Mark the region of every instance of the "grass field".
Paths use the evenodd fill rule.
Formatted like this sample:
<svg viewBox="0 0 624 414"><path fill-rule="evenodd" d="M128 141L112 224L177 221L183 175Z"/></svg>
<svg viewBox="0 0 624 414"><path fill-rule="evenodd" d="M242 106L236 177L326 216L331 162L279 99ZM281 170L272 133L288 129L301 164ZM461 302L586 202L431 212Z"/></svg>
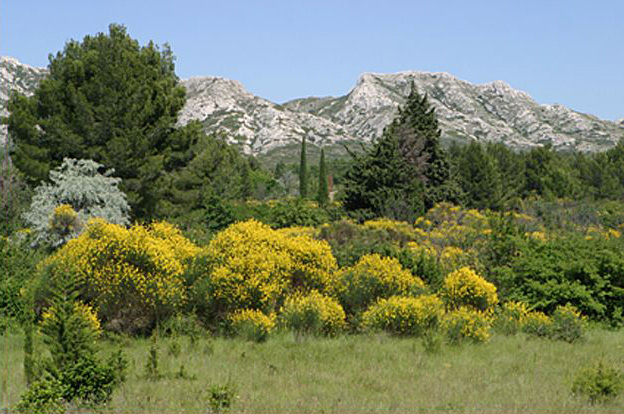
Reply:
<svg viewBox="0 0 624 414"><path fill-rule="evenodd" d="M159 369L163 376L159 381L144 378L144 367L148 358L150 339L122 339L118 342L102 341L102 354L105 355L122 346L130 361L128 380L114 392L112 402L101 412L120 413L208 413L208 387L228 383L234 387L238 396L230 412L237 413L288 413L448 412L457 413L480 412L513 413L624 413L624 394L607 403L592 405L584 399L571 393L571 385L577 370L599 358L624 371L624 331L595 330L589 331L586 342L575 344L532 338L520 335L514 337L494 336L487 344L466 344L459 347L443 346L438 354L427 354L419 340L397 338L380 335L358 335L333 338L309 338L299 343L289 334L281 334L259 344L224 338L201 339L193 345L187 338L162 338L158 340ZM15 406L25 388L22 364L22 336L18 332L0 336L1 368L0 411ZM173 340L179 342L179 356L171 354ZM192 379L176 378L181 366Z"/></svg>

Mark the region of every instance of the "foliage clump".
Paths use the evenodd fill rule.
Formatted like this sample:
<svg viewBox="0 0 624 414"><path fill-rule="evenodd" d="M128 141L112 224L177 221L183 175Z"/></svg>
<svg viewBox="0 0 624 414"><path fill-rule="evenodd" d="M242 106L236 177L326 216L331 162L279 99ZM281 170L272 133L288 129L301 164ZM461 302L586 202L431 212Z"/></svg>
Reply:
<svg viewBox="0 0 624 414"><path fill-rule="evenodd" d="M608 365L604 361L600 360L590 365L583 368L578 371L574 379L572 386L572 393L587 398L592 404L605 402L613 399L617 397L624 387L624 375L620 370Z"/></svg>
<svg viewBox="0 0 624 414"><path fill-rule="evenodd" d="M335 288L337 296L348 313L355 314L364 310L380 298L387 298L397 295L408 295L420 293L425 288L425 284L420 278L413 275L410 271L403 268L397 259L382 256L378 254L363 255L355 265L341 270Z"/></svg>
<svg viewBox="0 0 624 414"><path fill-rule="evenodd" d="M382 330L397 335L421 336L437 330L444 316L444 305L440 298L434 295L423 295L416 297L411 297L393 296L387 299L381 299L362 314L362 324L365 330Z"/></svg>
<svg viewBox="0 0 624 414"><path fill-rule="evenodd" d="M30 208L24 215L25 220L33 232L35 243L56 246L63 244L80 233L84 224L91 218L99 217L111 223L125 226L130 224L129 217L130 208L126 200L126 196L119 188L121 179L112 177L113 169L100 173L102 165L90 160L78 160L66 158L60 166L50 172L50 183L45 182L35 189Z"/></svg>
<svg viewBox="0 0 624 414"><path fill-rule="evenodd" d="M219 319L239 309L256 309L270 313L276 311L284 302L287 295L296 291L307 291L316 289L322 292L326 291L332 283L332 279L337 266L328 244L305 235L291 237L254 220L234 224L216 235L195 263L189 277L193 287L195 304L204 316L212 320Z"/></svg>
<svg viewBox="0 0 624 414"><path fill-rule="evenodd" d="M297 293L288 297L281 311L280 317L283 322L284 326L294 331L298 337L305 334L309 334L318 335L322 334L329 335L334 335L345 329L346 325L345 320L346 316L342 307L336 299L323 295L317 291L313 290L307 294Z"/></svg>
<svg viewBox="0 0 624 414"><path fill-rule="evenodd" d="M450 309L456 309L460 307L469 307L481 312L492 311L494 306L498 303L498 298L495 286L480 276L470 268L465 267L449 274L445 279L441 294Z"/></svg>
<svg viewBox="0 0 624 414"><path fill-rule="evenodd" d="M443 320L442 326L448 341L452 344L459 344L467 340L474 342L486 342L491 336L491 318L483 312L470 307L463 306L446 313Z"/></svg>
<svg viewBox="0 0 624 414"><path fill-rule="evenodd" d="M100 327L98 318L92 308L78 301L79 294L76 279L70 274L54 280L50 304L43 314L40 326L50 357L39 362L44 371L23 395L18 406L19 412L64 412L65 404L75 402L81 405L94 406L102 404L110 400L114 387L122 381L124 367L112 360L103 363L97 356L96 338L99 334Z"/></svg>
<svg viewBox="0 0 624 414"><path fill-rule="evenodd" d="M83 287L81 295L87 302L93 303L99 315L110 329L125 331L138 331L151 329L157 320L162 320L184 304L186 294L183 275L190 260L200 249L184 238L178 229L165 222L157 222L147 226L136 225L129 229L97 219L89 222L84 233L64 246L43 262L41 272L43 277L54 280L69 271Z"/></svg>
<svg viewBox="0 0 624 414"><path fill-rule="evenodd" d="M262 311L251 309L242 309L234 312L229 318L233 332L242 337L250 341L259 342L265 341L274 329L276 324L276 318L274 314L268 315L264 314Z"/></svg>

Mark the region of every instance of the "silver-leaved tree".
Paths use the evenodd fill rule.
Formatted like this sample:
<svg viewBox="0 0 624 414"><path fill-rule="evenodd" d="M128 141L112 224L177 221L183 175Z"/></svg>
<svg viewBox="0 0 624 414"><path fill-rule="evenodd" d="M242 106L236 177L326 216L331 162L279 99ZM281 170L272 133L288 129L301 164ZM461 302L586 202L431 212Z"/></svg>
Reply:
<svg viewBox="0 0 624 414"><path fill-rule="evenodd" d="M119 188L120 178L112 177L113 170L103 171L103 165L91 160L78 160L66 158L58 168L50 172L50 183L44 183L35 189L30 208L23 216L30 227L35 245L44 245L59 246L80 233L83 225L91 218L100 217L111 223L122 225L130 225L129 215L130 209L125 195Z"/></svg>

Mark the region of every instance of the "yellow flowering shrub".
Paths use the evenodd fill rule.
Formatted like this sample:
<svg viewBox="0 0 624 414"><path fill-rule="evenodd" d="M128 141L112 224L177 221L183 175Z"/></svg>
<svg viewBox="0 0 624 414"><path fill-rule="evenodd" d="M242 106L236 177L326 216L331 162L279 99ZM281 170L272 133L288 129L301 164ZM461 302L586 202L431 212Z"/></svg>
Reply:
<svg viewBox="0 0 624 414"><path fill-rule="evenodd" d="M317 291L313 290L307 294L300 293L296 293L286 298L285 304L281 310L281 319L286 327L293 330L299 335L304 333L333 335L343 330L346 326L346 316L342 307L336 299L323 295Z"/></svg>
<svg viewBox="0 0 624 414"><path fill-rule="evenodd" d="M363 223L364 228L378 230L382 230L388 233L392 239L399 240L413 240L415 236L414 229L411 225L406 222L393 220L385 218L380 218L378 219L370 220Z"/></svg>
<svg viewBox="0 0 624 414"><path fill-rule="evenodd" d="M308 236L313 238L317 236L319 232L317 228L310 226L290 226L292 227L287 227L276 229L277 232L284 235L292 237L304 236Z"/></svg>
<svg viewBox="0 0 624 414"><path fill-rule="evenodd" d="M437 329L444 315L444 305L440 298L434 295L423 295L416 297L409 297L395 296L385 299L380 300L363 313L362 318L362 325L365 330L381 330L398 335L413 335L418 336L423 334L429 330Z"/></svg>
<svg viewBox="0 0 624 414"><path fill-rule="evenodd" d="M397 259L388 257L383 257L378 254L363 255L354 266L343 269L340 273L335 288L335 293L347 311L354 314L365 309L379 299L397 295L407 296L421 291L425 288L425 284L420 278L413 276L411 272L403 268Z"/></svg>
<svg viewBox="0 0 624 414"><path fill-rule="evenodd" d="M449 273L467 265L478 270L481 266L478 259L479 248L488 238L491 233L488 218L476 209L466 210L448 203L440 203L428 211L425 216L418 218L414 224L415 241L407 244L412 253L423 254L435 259L443 272Z"/></svg>
<svg viewBox="0 0 624 414"><path fill-rule="evenodd" d="M551 329L553 323L551 318L542 312L536 311L532 311L527 313L524 322L522 326L522 331L530 335L542 337L549 336Z"/></svg>
<svg viewBox="0 0 624 414"><path fill-rule="evenodd" d="M233 331L238 335L252 341L261 342L265 340L275 327L276 323L276 319L275 314L267 315L261 311L252 309L240 309L230 315L229 319Z"/></svg>
<svg viewBox="0 0 624 414"><path fill-rule="evenodd" d="M585 327L586 319L573 305L567 304L556 308L552 316L552 323L550 335L553 339L563 340L571 343L583 339Z"/></svg>
<svg viewBox="0 0 624 414"><path fill-rule="evenodd" d="M326 242L315 240L308 236L289 236L254 220L234 224L216 235L205 250L194 269L199 301L205 301L205 312L212 313L212 317L230 313L238 309L250 308L271 312L279 308L287 294L299 290L308 291L314 289L325 291L332 282L333 274L337 266L330 247Z"/></svg>
<svg viewBox="0 0 624 414"><path fill-rule="evenodd" d="M466 340L477 342L486 342L491 336L491 319L483 312L478 311L472 308L463 306L446 313L443 319L442 326L449 342L453 344L458 344Z"/></svg>
<svg viewBox="0 0 624 414"><path fill-rule="evenodd" d="M605 228L594 226L589 226L586 230L585 240L599 239L603 239L607 240L612 239L619 239L621 236L621 232L617 230L609 228Z"/></svg>
<svg viewBox="0 0 624 414"><path fill-rule="evenodd" d="M85 230L78 238L73 239L43 262L41 271L48 273L51 278L59 277L65 272L71 272L78 284L85 287L82 293L83 298L94 304L103 320L108 322L116 320L116 329L129 330L149 328L157 318L166 316L182 304L185 298L185 290L183 274L189 261L200 249L186 240L176 228L166 223L155 223L150 226L136 225L129 229L108 223L102 219L91 219Z"/></svg>
<svg viewBox="0 0 624 414"><path fill-rule="evenodd" d="M496 287L468 267L464 267L446 276L442 289L441 294L447 305L451 309L456 309L460 307L471 307L480 311L492 311L494 306L498 303L498 297L496 291Z"/></svg>
<svg viewBox="0 0 624 414"><path fill-rule="evenodd" d="M55 208L53 213L49 221L49 227L52 233L56 234L63 242L76 235L81 231L82 225L77 213L69 204L61 204Z"/></svg>
<svg viewBox="0 0 624 414"><path fill-rule="evenodd" d="M541 231L535 231L531 232L526 232L525 235L526 236L530 239L542 242L547 242L548 238L545 232Z"/></svg>
<svg viewBox="0 0 624 414"><path fill-rule="evenodd" d="M502 304L497 310L494 321L494 328L499 332L506 335L513 335L521 331L529 314L529 309L525 303L516 301L510 301Z"/></svg>

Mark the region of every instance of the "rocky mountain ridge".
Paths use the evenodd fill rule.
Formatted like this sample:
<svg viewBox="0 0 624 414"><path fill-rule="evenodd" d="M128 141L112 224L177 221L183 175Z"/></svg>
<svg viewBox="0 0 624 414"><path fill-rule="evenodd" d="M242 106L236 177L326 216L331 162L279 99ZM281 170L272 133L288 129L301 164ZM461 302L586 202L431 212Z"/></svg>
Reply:
<svg viewBox="0 0 624 414"><path fill-rule="evenodd" d="M519 150L549 143L560 150L600 151L611 147L624 137L624 119L613 122L571 110L561 105L540 105L527 94L499 81L482 84L473 84L459 79L449 74L411 71L391 74L366 73L361 75L353 89L346 95L339 97L311 97L293 100L280 105L254 95L245 89L240 82L220 77L207 76L181 80L187 91L187 101L179 116L179 124L183 125L192 120L200 121L207 133L221 133L231 143L239 146L243 152L256 155L282 151L286 148L297 146L304 136L312 145L333 147L358 142L368 143L379 137L385 127L395 116L398 106L402 104L413 82L420 93L426 93L436 109L444 142L467 142L473 140L504 143ZM0 109L2 116L7 116L6 103L11 90L30 95L38 81L46 74L45 70L24 65L12 58L0 57L0 79L2 86L0 97Z"/></svg>
<svg viewBox="0 0 624 414"><path fill-rule="evenodd" d="M47 70L43 68L36 68L22 63L13 57L0 56L0 117L6 117L9 113L7 107L10 94L14 91L28 96L32 94L38 83L46 74ZM7 129L6 125L0 125L0 143L5 143L7 135Z"/></svg>

